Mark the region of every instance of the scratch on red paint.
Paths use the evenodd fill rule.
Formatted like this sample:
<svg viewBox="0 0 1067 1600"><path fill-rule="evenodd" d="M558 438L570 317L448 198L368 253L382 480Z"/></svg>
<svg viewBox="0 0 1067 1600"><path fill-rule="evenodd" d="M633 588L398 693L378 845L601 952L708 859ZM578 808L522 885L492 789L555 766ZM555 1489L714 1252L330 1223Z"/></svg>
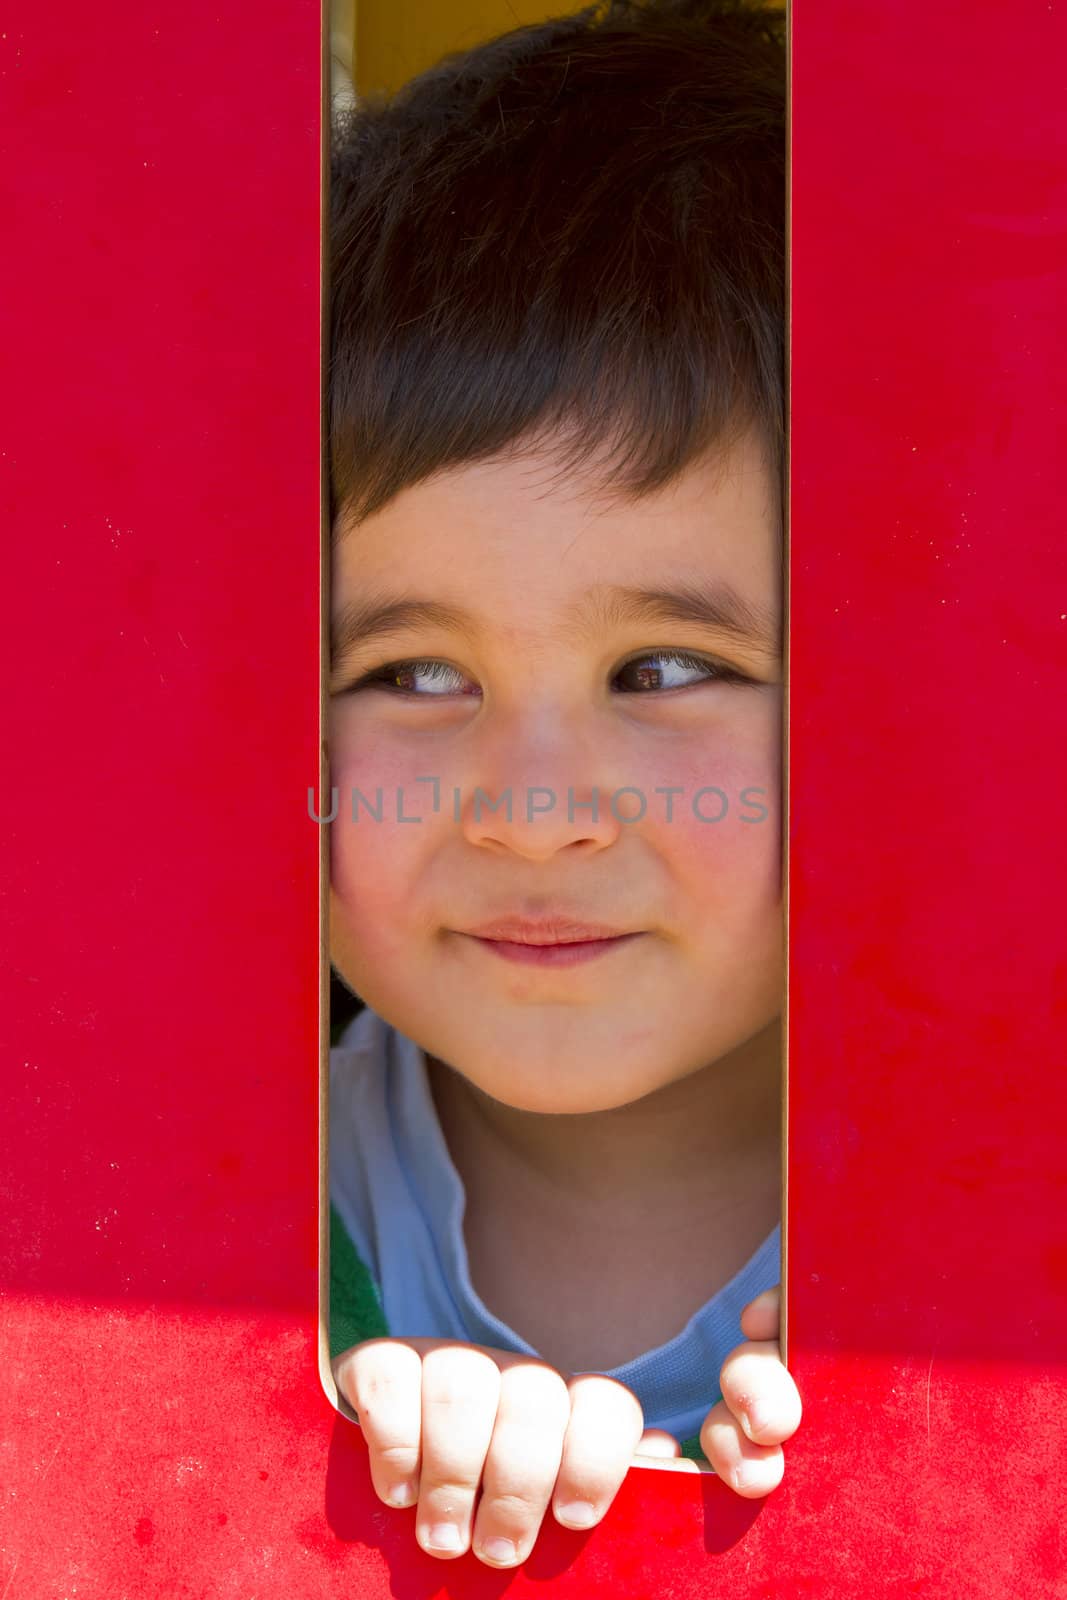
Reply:
<svg viewBox="0 0 1067 1600"><path fill-rule="evenodd" d="M0 1600L5 1600L9 1592L18 1568L20 1558L16 1554L12 1569Z"/></svg>

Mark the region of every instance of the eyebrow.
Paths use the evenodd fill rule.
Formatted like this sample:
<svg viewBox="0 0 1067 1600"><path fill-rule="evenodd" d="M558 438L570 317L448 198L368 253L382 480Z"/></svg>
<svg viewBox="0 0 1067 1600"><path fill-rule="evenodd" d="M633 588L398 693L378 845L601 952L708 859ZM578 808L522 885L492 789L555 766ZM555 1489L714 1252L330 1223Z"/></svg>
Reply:
<svg viewBox="0 0 1067 1600"><path fill-rule="evenodd" d="M596 628L606 629L631 624L687 624L701 627L774 660L780 652L780 631L773 611L744 597L730 584L722 580L681 585L675 588L653 589L615 585L598 585L572 608L552 637L559 643L575 642ZM482 634L478 616L461 606L419 597L382 598L370 596L349 602L334 619L331 630L331 655L335 665L343 662L362 646L421 627L434 628L461 636L473 645Z"/></svg>

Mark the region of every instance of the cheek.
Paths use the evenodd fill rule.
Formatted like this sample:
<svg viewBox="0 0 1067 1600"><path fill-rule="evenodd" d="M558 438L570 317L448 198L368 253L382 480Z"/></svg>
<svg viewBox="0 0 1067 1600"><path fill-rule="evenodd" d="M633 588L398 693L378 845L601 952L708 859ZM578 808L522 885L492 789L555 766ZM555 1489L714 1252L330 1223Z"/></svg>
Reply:
<svg viewBox="0 0 1067 1600"><path fill-rule="evenodd" d="M663 831L670 836L669 861L680 901L679 919L705 990L742 1031L780 1012L784 979L785 937L783 908L780 758L777 748L763 738L745 746L737 741L722 747L719 758L706 754L691 766L675 813L677 825ZM714 820L702 821L694 813L693 798L701 815Z"/></svg>
<svg viewBox="0 0 1067 1600"><path fill-rule="evenodd" d="M412 912L421 862L433 824L432 785L414 781L422 768L410 756L380 739L358 737L353 720L331 719L331 785L337 788L337 814L330 828L330 878L337 911L355 940L383 945L390 942L390 929L399 929L407 912ZM398 945L403 943L403 930L396 934ZM405 823L400 817L423 819Z"/></svg>
<svg viewBox="0 0 1067 1600"><path fill-rule="evenodd" d="M753 920L775 912L782 894L781 757L776 718L770 716L747 730L733 730L729 737L706 739L676 756L670 778L650 778L648 790L658 849L672 864L691 913L702 919L707 913L717 927L747 928ZM682 792L672 796L671 820L667 820L667 796L653 793L656 783L678 785Z"/></svg>
<svg viewBox="0 0 1067 1600"><path fill-rule="evenodd" d="M777 719L771 715L695 741L689 749L674 751L669 778L653 778L653 784L678 784L682 794L673 795L672 819L665 821L665 795L657 795L653 845L671 877L674 920L708 969L733 974L731 981L749 985L759 971L776 974L782 942L781 744L777 740Z"/></svg>

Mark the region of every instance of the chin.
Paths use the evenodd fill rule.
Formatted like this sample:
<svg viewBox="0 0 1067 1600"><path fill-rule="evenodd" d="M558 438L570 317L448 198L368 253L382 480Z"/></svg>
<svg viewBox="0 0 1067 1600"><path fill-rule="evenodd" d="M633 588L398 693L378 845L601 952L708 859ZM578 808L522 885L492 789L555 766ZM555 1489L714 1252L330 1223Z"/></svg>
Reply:
<svg viewBox="0 0 1067 1600"><path fill-rule="evenodd" d="M533 1070L529 1073L517 1071L502 1079L491 1074L484 1077L470 1073L463 1074L481 1092L516 1111L547 1115L579 1115L610 1111L631 1103L662 1087L658 1082L635 1079L632 1083L620 1083L617 1078L598 1080L585 1063L579 1072L566 1081L554 1081Z"/></svg>

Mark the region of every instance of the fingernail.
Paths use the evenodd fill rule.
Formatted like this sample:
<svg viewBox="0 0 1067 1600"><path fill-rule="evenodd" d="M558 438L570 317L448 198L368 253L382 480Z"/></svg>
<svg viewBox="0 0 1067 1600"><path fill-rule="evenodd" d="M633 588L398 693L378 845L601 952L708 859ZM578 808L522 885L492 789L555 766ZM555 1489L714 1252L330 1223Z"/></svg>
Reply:
<svg viewBox="0 0 1067 1600"><path fill-rule="evenodd" d="M462 1540L459 1528L453 1524L439 1524L431 1527L426 1533L425 1542L428 1547L440 1550L457 1550L461 1548Z"/></svg>
<svg viewBox="0 0 1067 1600"><path fill-rule="evenodd" d="M414 1483L409 1481L394 1485L388 1490L388 1500L393 1506L404 1507L412 1504L417 1497L417 1491Z"/></svg>
<svg viewBox="0 0 1067 1600"><path fill-rule="evenodd" d="M481 1547L482 1553L491 1560L502 1563L510 1563L514 1562L517 1552L515 1544L509 1539L502 1537L491 1537Z"/></svg>
<svg viewBox="0 0 1067 1600"><path fill-rule="evenodd" d="M571 1527L580 1529L592 1526L596 1519L596 1508L589 1502L573 1502L560 1507L556 1514L558 1520Z"/></svg>
<svg viewBox="0 0 1067 1600"><path fill-rule="evenodd" d="M750 1413L746 1411L741 1414L741 1426L748 1437L755 1442L754 1435L762 1431L766 1425L765 1419L758 1411Z"/></svg>

